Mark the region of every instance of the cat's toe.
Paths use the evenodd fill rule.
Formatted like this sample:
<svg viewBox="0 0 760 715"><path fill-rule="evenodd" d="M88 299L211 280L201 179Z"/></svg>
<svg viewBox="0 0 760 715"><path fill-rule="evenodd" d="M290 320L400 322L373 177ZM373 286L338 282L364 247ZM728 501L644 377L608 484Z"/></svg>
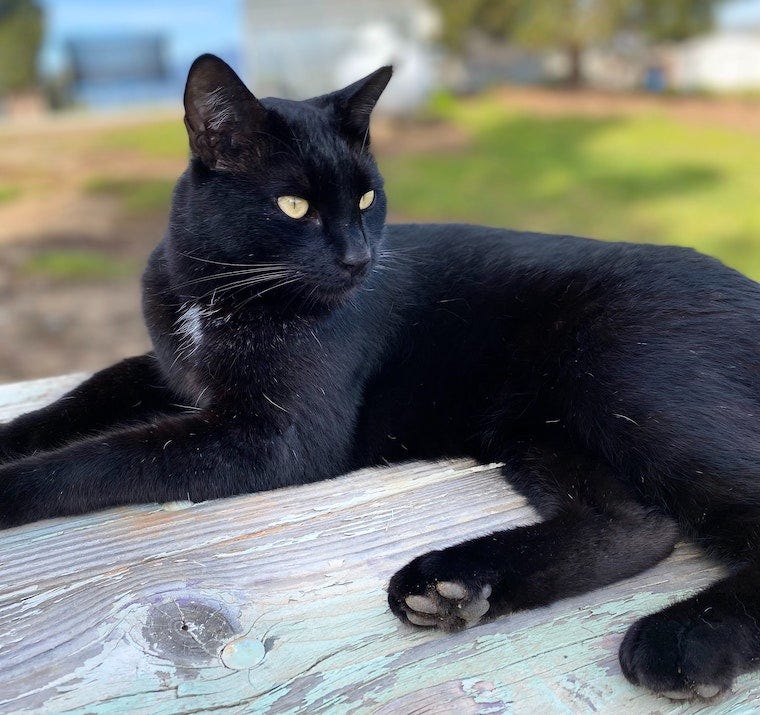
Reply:
<svg viewBox="0 0 760 715"><path fill-rule="evenodd" d="M659 694L669 699L674 700L688 700L693 697L691 692L686 690L673 690L671 691L664 691Z"/></svg>
<svg viewBox="0 0 760 715"><path fill-rule="evenodd" d="M720 686L704 685L695 685L688 689L681 690L663 691L658 694L672 700L690 700L698 698L705 699L711 699L721 692Z"/></svg>
<svg viewBox="0 0 760 715"><path fill-rule="evenodd" d="M389 585L388 594L391 610L404 621L417 626L438 628L445 631L459 630L476 624L490 611L491 584L483 584L474 579L444 578L437 577L435 572L441 565L440 552L434 552L414 560L394 575Z"/></svg>
<svg viewBox="0 0 760 715"><path fill-rule="evenodd" d="M403 601L402 608L405 619L412 624L425 627L436 627L442 630L456 630L474 625L487 613L490 607L488 599L491 593L491 585L485 585L473 592L460 582L444 581L436 583L427 589L424 595L414 594L406 596ZM446 594L457 594L452 597Z"/></svg>
<svg viewBox="0 0 760 715"><path fill-rule="evenodd" d="M619 658L623 672L630 682L648 688L657 694L673 700L710 699L729 689L734 678L737 673L733 649L734 645L725 629L718 624L661 614L654 614L639 620L631 626L620 647Z"/></svg>

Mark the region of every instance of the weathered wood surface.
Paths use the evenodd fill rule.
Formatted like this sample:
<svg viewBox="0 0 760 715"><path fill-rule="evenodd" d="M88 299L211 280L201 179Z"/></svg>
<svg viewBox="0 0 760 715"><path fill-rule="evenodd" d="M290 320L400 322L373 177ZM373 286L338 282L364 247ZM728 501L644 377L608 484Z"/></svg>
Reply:
<svg viewBox="0 0 760 715"><path fill-rule="evenodd" d="M760 676L744 676L729 695L710 705L673 703L628 685L619 672L615 654L626 628L634 619L716 579L721 570L688 545L680 545L669 560L637 578L539 610L518 614L453 635L414 630L399 623L387 610L384 589L391 574L416 554L495 529L530 522L534 514L505 486L496 469L457 461L366 471L324 483L197 505L181 504L117 509L81 518L50 521L0 533L0 713L146 713L232 712L237 713L566 713L575 712L642 713L749 712L760 710ZM71 377L0 387L0 420L54 398L77 380Z"/></svg>

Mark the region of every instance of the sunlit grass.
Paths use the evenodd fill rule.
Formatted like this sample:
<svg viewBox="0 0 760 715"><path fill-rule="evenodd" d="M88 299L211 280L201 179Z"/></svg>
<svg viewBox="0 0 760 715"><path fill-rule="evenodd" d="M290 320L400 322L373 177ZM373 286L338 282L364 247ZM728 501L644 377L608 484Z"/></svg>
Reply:
<svg viewBox="0 0 760 715"><path fill-rule="evenodd" d="M22 192L20 187L18 186L6 184L0 184L0 204L11 201L18 197Z"/></svg>
<svg viewBox="0 0 760 715"><path fill-rule="evenodd" d="M119 259L103 253L89 250L55 249L39 251L22 264L20 269L23 274L31 277L62 281L79 281L117 279L133 276L137 268L133 261Z"/></svg>
<svg viewBox="0 0 760 715"><path fill-rule="evenodd" d="M173 119L133 126L127 126L108 130L102 133L99 144L103 149L117 149L130 150L148 157L169 158L188 156L188 143L186 131L181 119Z"/></svg>
<svg viewBox="0 0 760 715"><path fill-rule="evenodd" d="M525 230L582 234L606 239L689 245L718 257L760 280L760 135L719 128L688 125L657 115L597 119L577 116L547 117L505 110L494 98L460 101L443 98L434 107L438 115L467 129L473 138L471 147L456 153L420 154L410 153L388 157L383 162L391 210L415 220L452 220L506 226Z"/></svg>
<svg viewBox="0 0 760 715"><path fill-rule="evenodd" d="M141 214L159 211L165 211L169 205L175 181L168 179L113 178L104 176L97 176L89 179L85 185L85 191L92 194L107 195L117 197L122 201L124 210L132 214Z"/></svg>
<svg viewBox="0 0 760 715"><path fill-rule="evenodd" d="M465 129L472 138L471 145L459 151L417 152L413 148L381 158L392 213L416 220L474 222L537 231L582 234L606 239L689 245L716 256L760 280L760 134L686 123L654 114L601 118L578 116L549 117L510 109L492 96L464 100L442 95L432 104L434 116ZM187 138L180 120L163 121L105 131L98 140L103 148L126 149L146 157L183 158L187 153ZM166 210L171 194L172 180L108 178L105 172L86 183L86 191L120 197L126 210L133 213Z"/></svg>

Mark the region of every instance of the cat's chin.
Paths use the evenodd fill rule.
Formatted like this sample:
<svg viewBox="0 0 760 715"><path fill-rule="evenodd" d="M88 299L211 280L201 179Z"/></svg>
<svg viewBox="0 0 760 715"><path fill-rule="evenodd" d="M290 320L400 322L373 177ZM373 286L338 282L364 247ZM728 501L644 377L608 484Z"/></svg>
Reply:
<svg viewBox="0 0 760 715"><path fill-rule="evenodd" d="M315 304L320 304L323 308L332 309L339 308L350 300L350 299L357 291L362 281L358 281L342 287L317 287L313 292L311 297Z"/></svg>
<svg viewBox="0 0 760 715"><path fill-rule="evenodd" d="M341 306L347 302L357 291L358 285L345 289L326 292L320 294L319 299L323 305L329 308L336 308Z"/></svg>

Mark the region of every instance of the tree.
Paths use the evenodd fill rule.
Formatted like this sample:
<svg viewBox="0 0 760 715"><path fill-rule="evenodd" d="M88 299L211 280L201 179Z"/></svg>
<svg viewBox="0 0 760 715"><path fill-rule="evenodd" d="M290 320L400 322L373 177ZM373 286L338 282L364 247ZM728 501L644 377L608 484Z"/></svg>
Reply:
<svg viewBox="0 0 760 715"><path fill-rule="evenodd" d="M43 12L38 3L33 0L0 0L0 97L35 87L38 81L37 60L43 37Z"/></svg>
<svg viewBox="0 0 760 715"><path fill-rule="evenodd" d="M582 53L588 46L610 40L619 32L626 30L638 32L647 39L658 41L669 40L680 40L709 29L713 23L715 7L724 0L432 0L443 13L443 40L455 49L461 48L468 30L478 30L496 39L510 40L524 46L560 48L567 54L570 71L568 81L575 86L582 81Z"/></svg>

